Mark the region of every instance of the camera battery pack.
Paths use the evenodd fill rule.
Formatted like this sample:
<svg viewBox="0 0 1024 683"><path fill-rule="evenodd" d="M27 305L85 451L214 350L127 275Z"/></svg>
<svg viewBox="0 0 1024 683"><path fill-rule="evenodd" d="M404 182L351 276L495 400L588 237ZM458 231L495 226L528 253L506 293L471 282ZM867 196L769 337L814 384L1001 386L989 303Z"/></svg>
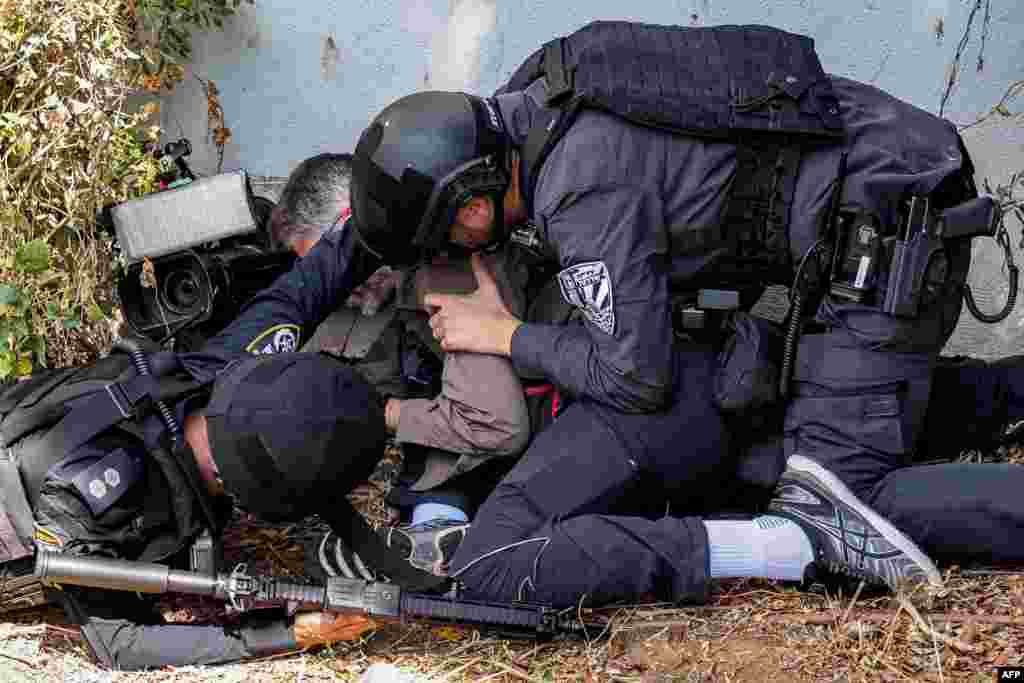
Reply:
<svg viewBox="0 0 1024 683"><path fill-rule="evenodd" d="M153 258L221 239L255 231L259 229L252 207L252 198L246 173L238 171L198 179L184 186L125 202L112 207L111 214L118 241L129 264L146 258Z"/></svg>

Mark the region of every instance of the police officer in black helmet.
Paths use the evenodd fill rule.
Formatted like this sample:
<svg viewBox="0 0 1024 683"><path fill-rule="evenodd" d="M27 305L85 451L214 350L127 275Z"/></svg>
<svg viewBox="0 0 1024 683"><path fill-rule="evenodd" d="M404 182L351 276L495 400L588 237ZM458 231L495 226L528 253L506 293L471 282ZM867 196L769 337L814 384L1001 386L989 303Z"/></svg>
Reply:
<svg viewBox="0 0 1024 683"><path fill-rule="evenodd" d="M472 596L574 605L584 594L597 601L654 595L667 600L700 599L711 577L750 576L800 580L811 570L832 571L891 587L905 580L941 581L937 568L913 540L863 501L895 510L897 494L884 484L906 460L920 426L935 359L959 311L959 295L946 288L914 321L891 320L869 305L823 300L820 328L800 343L786 447L769 445L767 459L785 462L766 514L745 520L703 520L695 516L736 503L722 498L736 475L736 458L745 448L711 398L717 350L713 337L683 337L673 329L673 297L745 262L709 236L729 226L749 148L725 137L673 134L593 108L563 109L553 96L560 79L519 71L504 93L490 100L462 93L427 92L404 97L383 110L364 132L354 153L353 218L335 254L302 264L254 302L260 313L309 328L381 262L404 264L441 251L479 251L509 238L530 247L557 275L535 291L554 295L577 311L565 325L531 312L522 321L511 316L475 256L478 291L465 297L433 296L432 329L444 349L508 355L521 376L544 377L573 399L484 504L451 563L451 572ZM822 74L810 88L797 88L799 79L774 86L758 105L772 111L779 91L822 97L821 120L845 131L845 143L808 147L785 179L784 239L762 240L771 267L787 274L816 241L840 185L844 202L891 224L898 224L901 195L933 193L969 174L969 165L951 125L869 86ZM719 63L696 77L731 87L749 76ZM537 130L560 131L543 155L536 155ZM965 250L955 250L951 270L963 273ZM845 150L849 167L843 179L838 161ZM933 529L950 521L930 519L922 526ZM533 231L508 230L526 219ZM772 29L731 27L755 35ZM243 333L254 314L235 323Z"/></svg>
<svg viewBox="0 0 1024 683"><path fill-rule="evenodd" d="M355 224L356 237L365 248L385 262L411 264L443 249L475 250L507 239L507 225L525 219L525 210L509 205L508 217L504 208L506 194L511 184L512 151L493 104L483 99L459 93L433 92L407 97L384 110L361 136L354 157L353 196L353 214L362 216ZM485 230L462 224L460 233L448 235L447 226L454 225L458 208L472 203L490 218Z"/></svg>
<svg viewBox="0 0 1024 683"><path fill-rule="evenodd" d="M663 158L676 141L665 134L629 125L607 115L584 113L574 127L592 127L578 140L572 128L545 163L534 198L535 214L527 216L521 191L518 131L506 127L538 115L528 93L512 93L488 100L460 93L427 92L405 97L384 110L365 131L355 151L353 187L354 232L365 248L388 261L414 259L438 249L479 250L505 238L505 226L529 217L562 269L556 276L562 296L582 312L582 320L562 327L513 319L479 266L475 275L482 286L470 297L432 297L425 303L438 307L430 323L443 348L509 355L519 372L542 374L575 399L551 427L538 436L522 460L483 506L452 562L453 573L471 593L498 599L536 599L566 606L585 594L598 601L666 591L672 600L700 597L706 589L710 557L732 555L741 544L755 557L774 547L780 555L760 567L710 561L713 574L745 572L799 580L815 558L883 584L909 577L939 581L935 566L910 540L864 506L846 487L813 461L798 458L783 485L797 489L829 518L855 514L883 549L878 560L846 564L843 546L818 529L818 517L780 502L771 515L754 522L708 522L676 513L656 519L633 514L639 491L651 499L699 512L720 505L709 493L726 486L733 474L729 431L710 397L716 350L712 345L674 339L664 238L666 200L658 195L667 178L652 155ZM601 140L624 151L616 159L601 154ZM574 573L556 572L555 567L574 567ZM772 532L754 533L759 523Z"/></svg>

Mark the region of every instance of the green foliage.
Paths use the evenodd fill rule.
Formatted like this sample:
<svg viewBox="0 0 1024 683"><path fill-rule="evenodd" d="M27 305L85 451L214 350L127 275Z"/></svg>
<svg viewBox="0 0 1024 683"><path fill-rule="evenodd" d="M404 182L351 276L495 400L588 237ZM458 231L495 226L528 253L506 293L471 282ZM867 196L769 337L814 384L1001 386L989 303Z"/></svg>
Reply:
<svg viewBox="0 0 1024 683"><path fill-rule="evenodd" d="M39 273L47 270L50 262L50 252L48 244L42 240L37 239L28 242L18 247L15 253L15 267L19 270L25 273Z"/></svg>
<svg viewBox="0 0 1024 683"><path fill-rule="evenodd" d="M143 142L158 138L159 128L144 128L144 121L159 110L155 102L138 111L127 110L127 95L142 88L160 90L181 79L183 63L191 57L191 32L219 28L244 0L0 0L0 273L0 379L30 372L35 365L87 362L110 344L114 269L109 238L96 229L96 216L102 207L152 191L159 169L157 161L145 151Z"/></svg>
<svg viewBox="0 0 1024 683"><path fill-rule="evenodd" d="M148 74L147 87L153 90L171 86L183 76L181 65L192 59L192 31L206 31L223 28L224 20L237 12L243 0L135 0L135 10L141 29L139 36ZM252 5L255 0L244 0Z"/></svg>
<svg viewBox="0 0 1024 683"><path fill-rule="evenodd" d="M46 366L47 339L39 329L34 302L46 298L43 288L56 276L49 268L51 249L43 240L34 240L23 245L16 250L13 261L13 271L14 275L33 276L24 278L20 285L9 282L0 282L0 371L0 381L12 375L25 375L31 372L35 364ZM44 306L45 318L67 330L82 329L81 317L75 309L61 310L57 304L51 301ZM90 322L98 323L106 317L100 310L100 317L95 319L90 316Z"/></svg>
<svg viewBox="0 0 1024 683"><path fill-rule="evenodd" d="M139 84L142 70L131 6L127 0L0 0L0 274L0 378L30 373L35 365L78 363L89 360L109 343L108 311L113 311L110 240L96 230L96 215L103 206L151 191L158 169L156 160L145 153L141 141L159 131L139 128L146 112L128 112L125 99Z"/></svg>

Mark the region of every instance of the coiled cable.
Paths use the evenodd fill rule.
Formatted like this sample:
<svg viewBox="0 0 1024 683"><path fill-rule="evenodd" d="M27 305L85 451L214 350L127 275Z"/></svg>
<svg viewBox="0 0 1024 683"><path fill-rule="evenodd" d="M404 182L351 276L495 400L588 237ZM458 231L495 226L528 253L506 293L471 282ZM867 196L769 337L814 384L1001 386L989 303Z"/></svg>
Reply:
<svg viewBox="0 0 1024 683"><path fill-rule="evenodd" d="M121 337L114 343L114 348L127 352L130 356L138 374L142 376L151 376L152 372L147 355L142 349L137 341L123 337ZM171 434L172 441L176 444L182 433L181 427L169 406L163 400L155 400L154 404L160 414L161 419Z"/></svg>

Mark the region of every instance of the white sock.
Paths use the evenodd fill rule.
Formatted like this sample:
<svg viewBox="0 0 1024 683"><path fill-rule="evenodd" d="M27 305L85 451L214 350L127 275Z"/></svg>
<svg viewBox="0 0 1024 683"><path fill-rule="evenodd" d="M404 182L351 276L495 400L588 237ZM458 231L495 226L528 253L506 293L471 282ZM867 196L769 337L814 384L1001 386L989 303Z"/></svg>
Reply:
<svg viewBox="0 0 1024 683"><path fill-rule="evenodd" d="M710 563L710 577L715 578L738 577L754 577L796 581L802 581L806 567L814 560L814 552L810 541L799 525L785 518L766 515L749 520L705 520L704 524L708 532Z"/></svg>
<svg viewBox="0 0 1024 683"><path fill-rule="evenodd" d="M422 503L414 506L412 513L412 525L416 525L434 519L444 519L464 522L468 522L468 516L464 511L456 507L450 505L439 503Z"/></svg>

